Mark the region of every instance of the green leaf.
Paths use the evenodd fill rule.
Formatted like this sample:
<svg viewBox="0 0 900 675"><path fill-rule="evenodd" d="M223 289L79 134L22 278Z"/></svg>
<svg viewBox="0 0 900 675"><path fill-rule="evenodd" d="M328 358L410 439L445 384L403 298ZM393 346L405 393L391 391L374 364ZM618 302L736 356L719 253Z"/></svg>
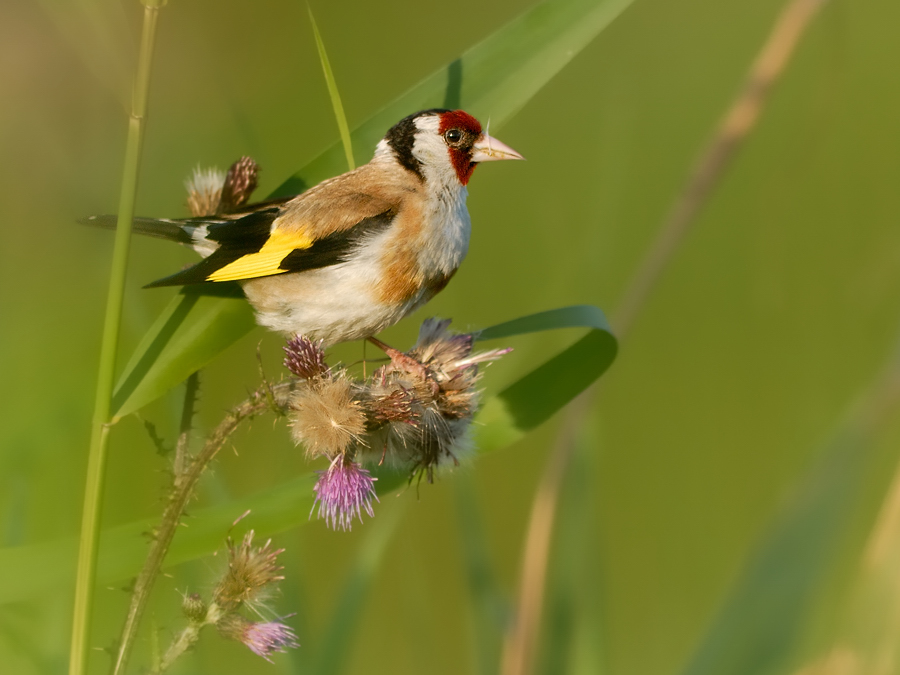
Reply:
<svg viewBox="0 0 900 675"><path fill-rule="evenodd" d="M557 328L588 328L587 335L486 402L474 424L478 449L482 453L501 449L553 414L603 373L615 358L617 343L602 312L592 306L574 306L540 313L494 326L481 332L481 336L504 337ZM190 536L176 536L166 560L167 567L202 556L216 549L236 514L252 509L255 527L259 532L274 533L300 525L307 521L313 502L314 474L307 474L249 496L216 506L195 511L185 521ZM71 580L74 567L60 562L73 559L77 541L73 539L0 550L0 604L21 599ZM147 545L142 536L156 524L148 519L106 530L102 535L98 574L98 584L129 577L139 569L146 554ZM378 491L383 496L407 484L408 473L389 471L383 467L373 472L378 478ZM174 315L179 311L176 305L166 315Z"/></svg>
<svg viewBox="0 0 900 675"><path fill-rule="evenodd" d="M445 67L432 74L356 128L352 135L358 163L367 162L374 147L388 129L402 118L416 111L435 107L464 108L477 117L490 120L491 127L501 126L517 112L599 33L634 1L628 0L551 0L537 5L514 19ZM340 145L335 144L285 182L275 191L274 196L292 195L343 171Z"/></svg>
<svg viewBox="0 0 900 675"><path fill-rule="evenodd" d="M190 375L206 365L222 351L253 328L255 323L244 298L223 298L184 292L175 296L144 337L126 367L114 392L112 406L114 420L139 409L182 382Z"/></svg>
<svg viewBox="0 0 900 675"><path fill-rule="evenodd" d="M514 442L529 431L545 421L599 377L611 364L617 352L617 344L605 316L598 308L590 306L574 306L535 314L491 327L480 332L480 339L491 339L557 328L590 327L591 331L572 346L510 386L495 397L486 401L477 418L475 441L480 452L487 452Z"/></svg>
<svg viewBox="0 0 900 675"><path fill-rule="evenodd" d="M361 161L368 161L368 156L389 127L411 112L432 107L464 108L487 119L496 127L507 121L583 48L634 0L556 0L541 3L513 20L444 68L440 69L373 116L353 132L352 140ZM141 367L127 369L120 392L116 396L118 416L134 411L179 383L249 331L251 313L248 307L238 308L229 300L202 297L195 300L192 306L182 305L177 313L170 306L168 318L160 318L131 359ZM345 171L343 144L336 143L279 187L272 196L296 195L310 186ZM153 367L154 354L167 360L163 367ZM179 350L188 350L192 354L183 358ZM587 350L598 345L585 345Z"/></svg>

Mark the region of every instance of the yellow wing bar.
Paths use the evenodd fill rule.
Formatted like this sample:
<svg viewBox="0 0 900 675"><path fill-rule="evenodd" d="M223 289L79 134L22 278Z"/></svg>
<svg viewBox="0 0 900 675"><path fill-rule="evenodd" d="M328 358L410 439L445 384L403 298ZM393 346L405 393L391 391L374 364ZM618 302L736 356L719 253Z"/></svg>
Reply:
<svg viewBox="0 0 900 675"><path fill-rule="evenodd" d="M245 255L215 271L207 277L208 281L220 282L256 278L285 272L280 268L280 264L293 250L310 248L314 240L300 232L287 232L276 228L271 231L266 242L259 251Z"/></svg>

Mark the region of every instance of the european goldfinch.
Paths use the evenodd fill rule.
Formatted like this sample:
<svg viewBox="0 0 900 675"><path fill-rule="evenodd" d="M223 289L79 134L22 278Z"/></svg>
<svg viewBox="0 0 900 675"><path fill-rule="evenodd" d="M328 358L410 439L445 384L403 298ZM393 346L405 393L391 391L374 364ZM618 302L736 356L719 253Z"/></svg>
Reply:
<svg viewBox="0 0 900 675"><path fill-rule="evenodd" d="M300 334L328 345L369 337L400 320L443 289L460 265L468 250L471 225L466 205L467 185L479 162L523 158L519 153L487 135L475 118L461 110L430 109L410 115L393 126L377 146L371 162L322 183L297 196L248 206L224 215L183 219L134 219L134 231L187 244L205 257L197 265L152 283L147 287L238 281L255 311L259 325L288 334ZM98 215L87 221L109 227L112 218Z"/></svg>

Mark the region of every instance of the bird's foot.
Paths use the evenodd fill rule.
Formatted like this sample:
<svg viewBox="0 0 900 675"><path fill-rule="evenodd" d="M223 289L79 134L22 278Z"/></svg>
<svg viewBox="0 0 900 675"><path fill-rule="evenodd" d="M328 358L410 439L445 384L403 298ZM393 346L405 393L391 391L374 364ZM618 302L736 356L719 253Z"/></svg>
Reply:
<svg viewBox="0 0 900 675"><path fill-rule="evenodd" d="M413 357L390 346L374 337L368 337L368 341L375 345L385 353L390 359L392 364L396 369L406 371L420 378L425 382L430 384L434 390L435 396L439 390L439 385L430 369L420 361Z"/></svg>

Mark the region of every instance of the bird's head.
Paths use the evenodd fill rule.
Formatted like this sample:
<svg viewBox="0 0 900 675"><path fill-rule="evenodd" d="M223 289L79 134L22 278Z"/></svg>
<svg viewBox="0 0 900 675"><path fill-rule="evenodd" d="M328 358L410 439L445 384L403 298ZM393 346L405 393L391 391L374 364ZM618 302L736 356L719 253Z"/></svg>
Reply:
<svg viewBox="0 0 900 675"><path fill-rule="evenodd" d="M478 120L462 110L431 109L419 112L405 118L389 129L379 148L391 152L396 161L406 169L414 173L427 183L434 182L449 185L455 184L465 186L468 182L477 163L505 159L524 159L518 152L486 134Z"/></svg>

